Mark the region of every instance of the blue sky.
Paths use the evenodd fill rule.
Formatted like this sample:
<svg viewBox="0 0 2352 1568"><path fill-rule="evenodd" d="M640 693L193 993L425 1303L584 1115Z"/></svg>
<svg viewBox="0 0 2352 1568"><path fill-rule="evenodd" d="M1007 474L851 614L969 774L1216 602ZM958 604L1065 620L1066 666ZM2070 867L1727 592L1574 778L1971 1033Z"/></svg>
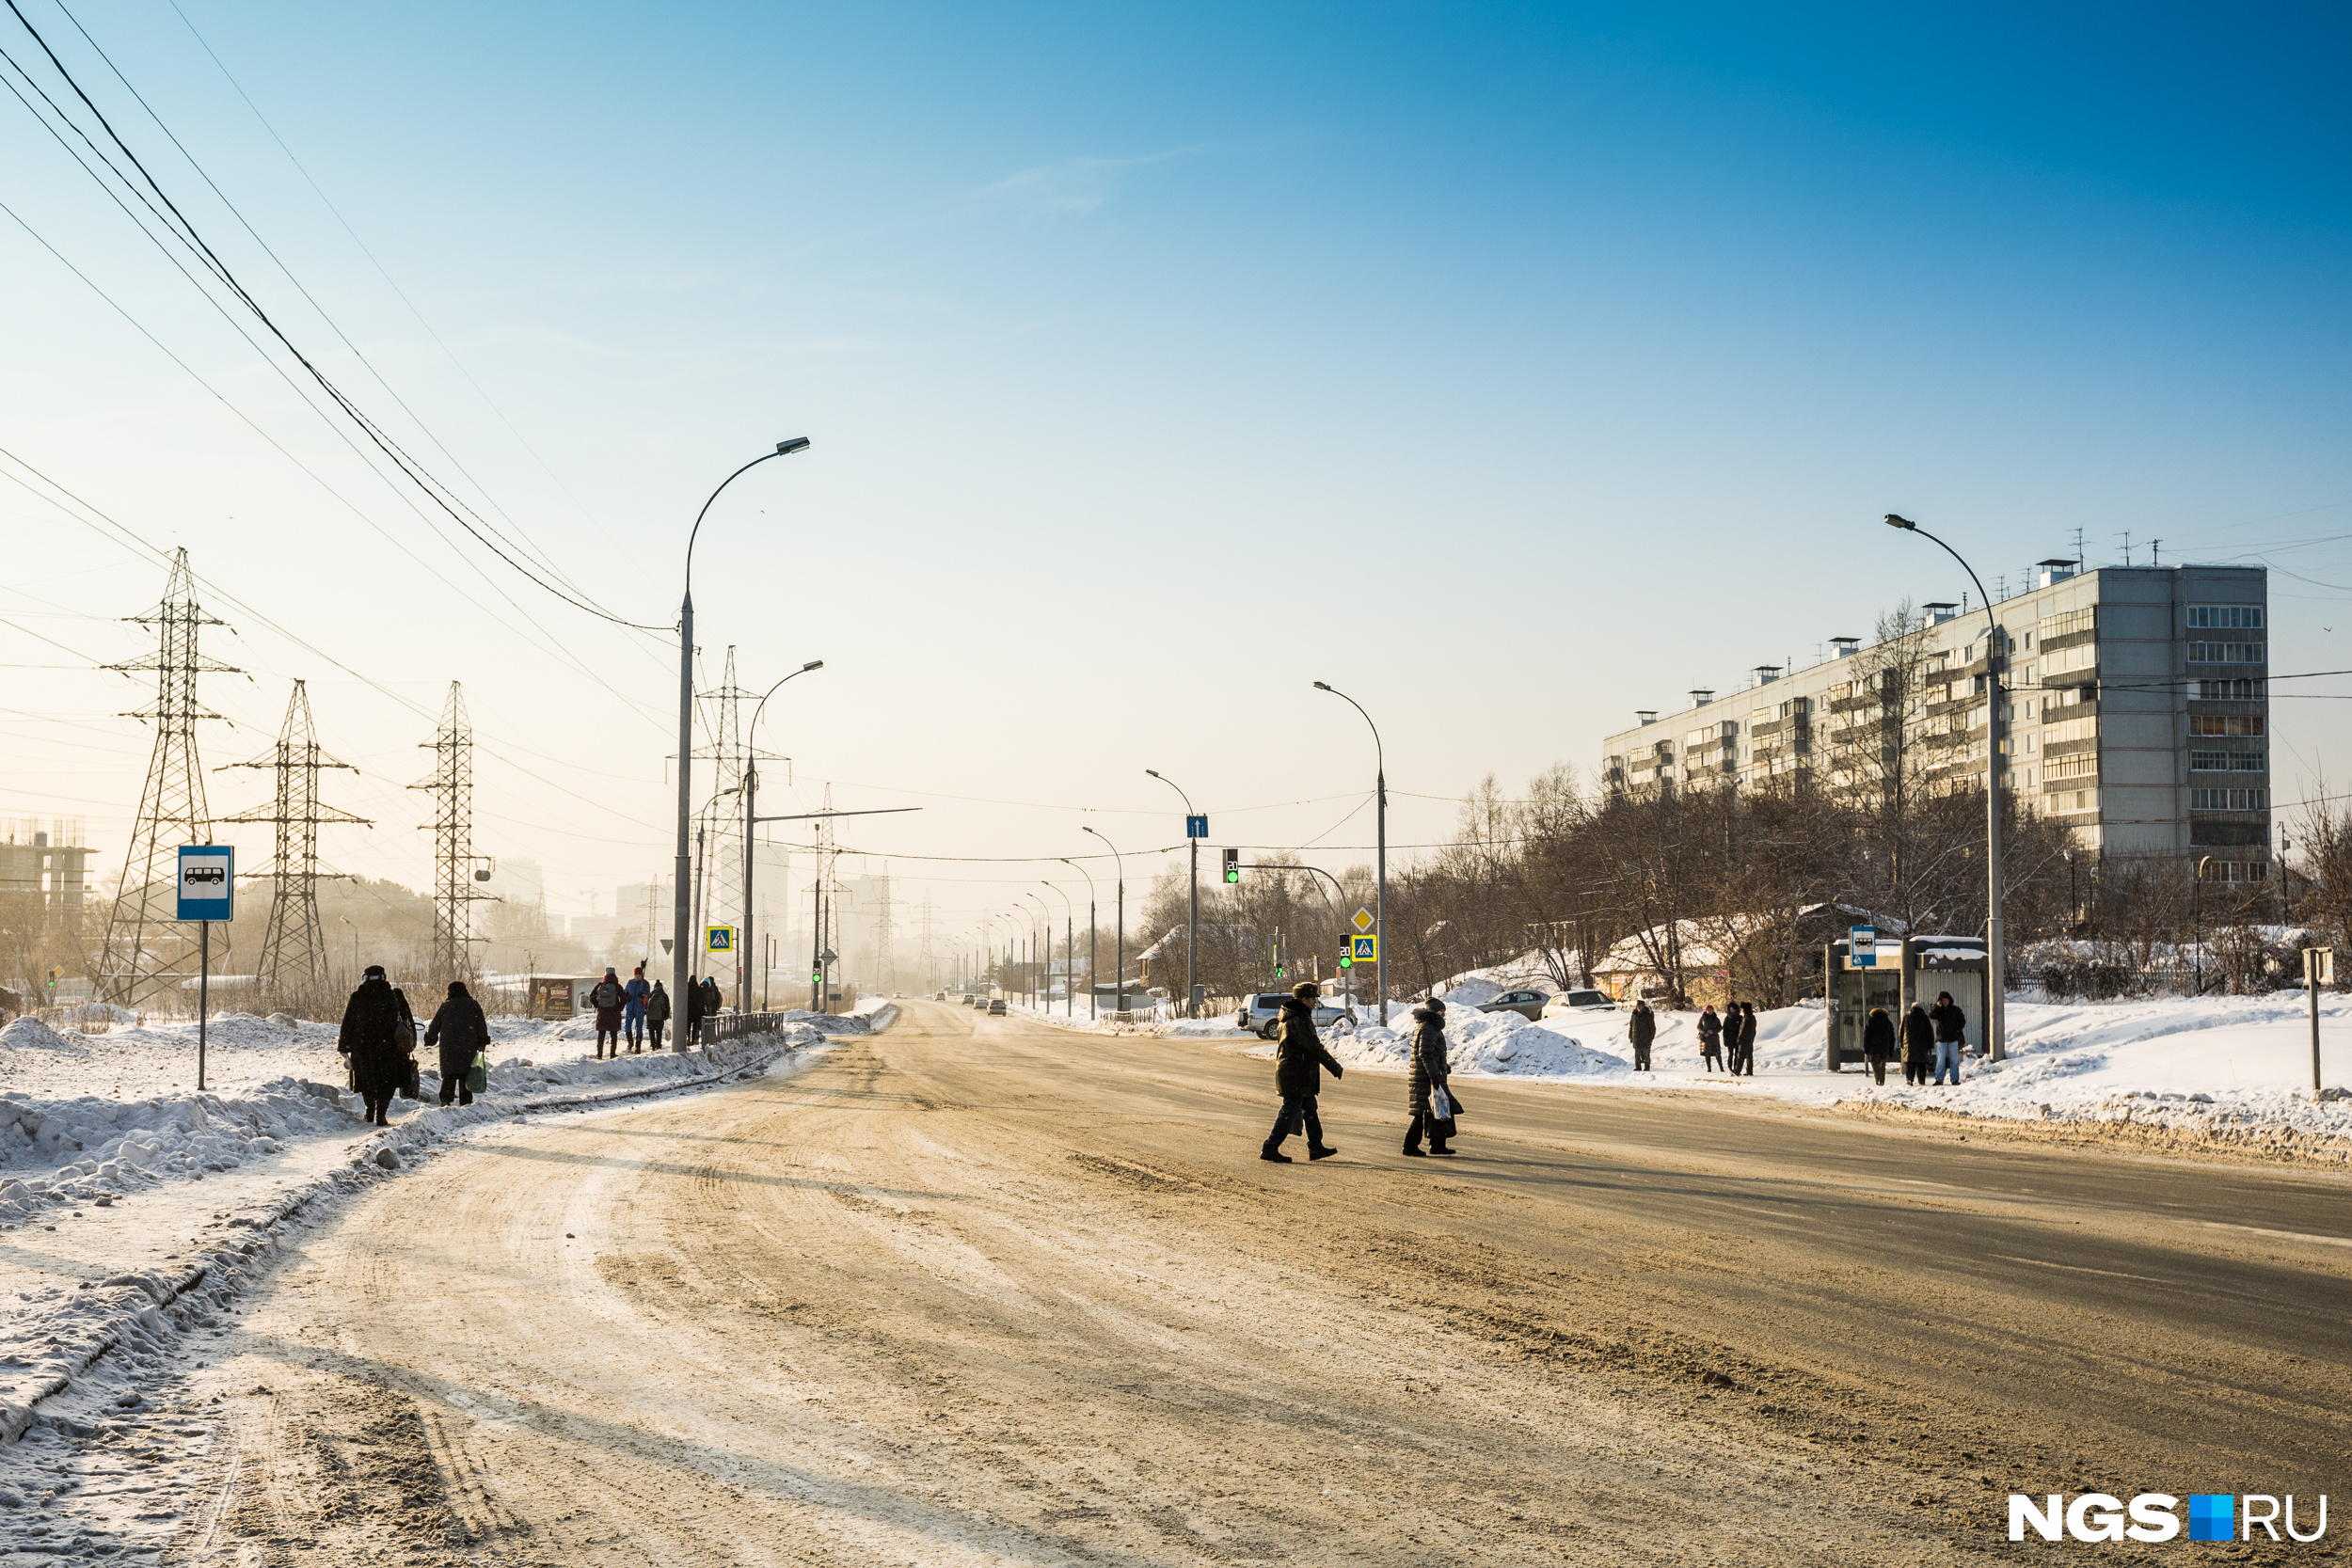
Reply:
<svg viewBox="0 0 2352 1568"><path fill-rule="evenodd" d="M771 714L801 794L832 778L844 804L928 804L861 841L905 855L1080 853L1079 821L1122 821L1149 847L1176 841L1145 766L1179 777L1228 840L1270 847L1369 844L1367 819L1335 823L1371 760L1355 718L1307 683L1347 686L1384 723L1401 842L1433 838L1484 772L1514 784L1556 760L1590 770L1608 729L1869 623L1894 598L1959 596L1944 564L1874 522L1899 509L1953 538L1990 580L2085 539L2092 560L2264 555L2312 581L2273 576L2278 669L2343 669L2352 531L2345 441L2346 24L2338 11L1549 8L420 8L375 12L180 1L193 22L459 362L461 374L241 103L167 2L129 0L75 13L414 413L372 384L45 1L28 13L259 294L394 427L437 438L509 515L638 620L672 617L681 533L712 483L782 433L815 436L812 452L760 469L713 513L698 590L706 648L739 642L747 681L827 657ZM443 544L276 380L11 101L0 198L345 499L306 479L15 227L0 220L13 369L0 391L0 442L155 538L182 544L293 631L378 682L361 686L265 629L242 626L215 761L250 751L300 674L384 820L405 825L417 719L452 677L514 756L483 768L506 852L540 857L565 897L663 864L665 657ZM154 570L11 491L0 517L44 551L0 612L0 659L121 658ZM116 680L60 668L11 670L24 816L78 794L119 836L146 752ZM2280 705L2280 798L2352 761L2307 702ZM331 847L340 864L421 883L424 841L399 826ZM987 908L1031 876L932 865L942 906Z"/></svg>

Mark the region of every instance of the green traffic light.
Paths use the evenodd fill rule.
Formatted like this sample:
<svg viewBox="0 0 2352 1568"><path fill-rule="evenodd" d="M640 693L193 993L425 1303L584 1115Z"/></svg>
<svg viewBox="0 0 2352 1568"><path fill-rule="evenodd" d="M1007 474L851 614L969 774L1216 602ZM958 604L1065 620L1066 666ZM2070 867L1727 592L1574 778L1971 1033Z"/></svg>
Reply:
<svg viewBox="0 0 2352 1568"><path fill-rule="evenodd" d="M1275 974L1278 979L1286 977L1286 971L1283 967L1278 966L1275 970Z"/></svg>
<svg viewBox="0 0 2352 1568"><path fill-rule="evenodd" d="M1339 967L1343 968L1352 967L1354 959L1350 957L1343 955L1338 959Z"/></svg>

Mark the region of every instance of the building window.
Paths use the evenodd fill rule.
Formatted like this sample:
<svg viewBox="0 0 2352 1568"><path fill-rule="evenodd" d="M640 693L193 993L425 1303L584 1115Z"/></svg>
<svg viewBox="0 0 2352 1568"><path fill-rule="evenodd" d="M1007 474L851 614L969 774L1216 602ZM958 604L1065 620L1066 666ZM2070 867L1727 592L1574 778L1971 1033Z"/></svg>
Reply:
<svg viewBox="0 0 2352 1568"><path fill-rule="evenodd" d="M2096 624L2096 607L2088 607L2044 619L2039 629L2043 644L2054 639L2094 628Z"/></svg>
<svg viewBox="0 0 2352 1568"><path fill-rule="evenodd" d="M2257 605L2192 605L2187 608L2187 626L2197 629L2264 629L2265 626L2265 608Z"/></svg>
<svg viewBox="0 0 2352 1568"><path fill-rule="evenodd" d="M2191 715L2189 721L2189 732L2192 736L2260 737L2265 734L2265 718L2260 716Z"/></svg>
<svg viewBox="0 0 2352 1568"><path fill-rule="evenodd" d="M2196 788L2191 790L2191 810L2235 811L2268 810L2267 788Z"/></svg>
<svg viewBox="0 0 2352 1568"><path fill-rule="evenodd" d="M2053 762L2045 771L2053 781L2097 773L2098 760L2095 754L2061 758Z"/></svg>
<svg viewBox="0 0 2352 1568"><path fill-rule="evenodd" d="M2187 645L2187 660L2194 663L2262 663L2266 661L2266 642L2190 641Z"/></svg>
<svg viewBox="0 0 2352 1568"><path fill-rule="evenodd" d="M2194 771L2239 771L2257 772L2266 770L2266 752L2230 752L2191 750L2190 768Z"/></svg>
<svg viewBox="0 0 2352 1568"><path fill-rule="evenodd" d="M2261 861L2242 862L2207 861L2201 865L2201 879L2225 882L2267 880L2268 863Z"/></svg>
<svg viewBox="0 0 2352 1568"><path fill-rule="evenodd" d="M2198 698L2208 701L2244 701L2264 700L2266 695L2266 682L2259 678L2224 678L2220 679L2201 679L2198 683Z"/></svg>

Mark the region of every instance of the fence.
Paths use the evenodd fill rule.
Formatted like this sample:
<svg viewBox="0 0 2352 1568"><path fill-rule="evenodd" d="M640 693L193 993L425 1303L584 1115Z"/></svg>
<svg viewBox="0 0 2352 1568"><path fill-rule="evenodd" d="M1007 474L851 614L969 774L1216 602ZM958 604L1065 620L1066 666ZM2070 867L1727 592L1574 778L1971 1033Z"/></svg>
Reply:
<svg viewBox="0 0 2352 1568"><path fill-rule="evenodd" d="M703 1043L710 1043L780 1030L788 1020L785 1012L729 1013L703 1021Z"/></svg>

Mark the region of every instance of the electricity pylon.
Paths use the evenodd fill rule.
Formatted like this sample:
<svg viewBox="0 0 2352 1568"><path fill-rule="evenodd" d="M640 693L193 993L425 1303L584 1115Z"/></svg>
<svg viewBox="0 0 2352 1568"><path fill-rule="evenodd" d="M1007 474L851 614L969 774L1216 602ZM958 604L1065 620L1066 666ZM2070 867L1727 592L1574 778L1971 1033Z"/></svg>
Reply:
<svg viewBox="0 0 2352 1568"><path fill-rule="evenodd" d="M474 881L487 879L487 867L477 870L470 844L472 736L460 683L453 681L435 741L419 745L437 752L434 776L406 787L432 793L437 821L420 828L436 833L435 927L428 980L437 984L471 976L470 903L496 897L475 888Z"/></svg>
<svg viewBox="0 0 2352 1568"><path fill-rule="evenodd" d="M893 949L894 927L888 869L885 862L879 879L875 970L880 990L887 993L895 989L895 964Z"/></svg>
<svg viewBox="0 0 2352 1568"><path fill-rule="evenodd" d="M232 822L266 822L276 825L275 855L270 862L244 876L275 879L275 895L269 911L257 974L273 989L326 978L328 965L316 890L318 879L338 875L319 870L317 851L318 828L324 823L373 825L367 820L319 801L319 773L325 768L358 770L326 754L317 741L304 680L295 680L279 736L272 752L229 768L275 768L278 778L273 804L221 820Z"/></svg>
<svg viewBox="0 0 2352 1568"><path fill-rule="evenodd" d="M742 702L758 697L737 684L735 645L728 645L721 686L699 695L718 703L710 722L711 746L696 756L713 762L713 792L705 810L704 887L695 940L701 941L700 927L707 924L734 925L739 933L743 927L743 847L734 841L742 836L742 797L746 758L741 736ZM723 990L734 995L743 977L748 958L739 952L734 955L739 972L733 982L723 982ZM714 965L717 960L705 953L704 962Z"/></svg>
<svg viewBox="0 0 2352 1568"><path fill-rule="evenodd" d="M158 629L158 652L149 657L105 668L127 673L154 672L158 679L154 705L125 716L154 721L156 736L129 852L125 860L99 967L100 995L119 1006L135 1007L166 997L176 1002L178 983L190 973L191 943L177 921L178 847L213 842L213 830L195 736L196 721L221 718L197 701L198 674L243 673L199 653L199 628L226 624L205 614L197 599L185 547L177 549L163 600L155 610L126 620Z"/></svg>

